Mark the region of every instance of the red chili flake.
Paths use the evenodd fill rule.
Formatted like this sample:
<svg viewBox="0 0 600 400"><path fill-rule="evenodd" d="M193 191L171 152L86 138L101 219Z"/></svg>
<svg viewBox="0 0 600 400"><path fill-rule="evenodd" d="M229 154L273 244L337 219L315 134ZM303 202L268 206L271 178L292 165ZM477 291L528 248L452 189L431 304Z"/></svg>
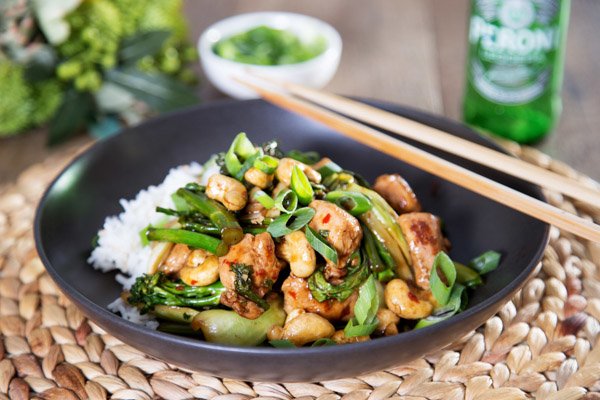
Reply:
<svg viewBox="0 0 600 400"><path fill-rule="evenodd" d="M416 295L411 292L409 292L408 295L409 299L413 301L414 302L419 302L419 300Z"/></svg>
<svg viewBox="0 0 600 400"><path fill-rule="evenodd" d="M184 290L184 286L182 285L177 285L176 288L176 290L180 291Z"/></svg>
<svg viewBox="0 0 600 400"><path fill-rule="evenodd" d="M290 297L291 297L295 300L297 297L296 292L290 291L288 293Z"/></svg>
<svg viewBox="0 0 600 400"><path fill-rule="evenodd" d="M329 222L331 218L331 214L327 214L322 220L323 223L327 223Z"/></svg>
<svg viewBox="0 0 600 400"><path fill-rule="evenodd" d="M198 281L194 280L189 281L191 282L191 285L195 285L198 283L196 282Z"/></svg>

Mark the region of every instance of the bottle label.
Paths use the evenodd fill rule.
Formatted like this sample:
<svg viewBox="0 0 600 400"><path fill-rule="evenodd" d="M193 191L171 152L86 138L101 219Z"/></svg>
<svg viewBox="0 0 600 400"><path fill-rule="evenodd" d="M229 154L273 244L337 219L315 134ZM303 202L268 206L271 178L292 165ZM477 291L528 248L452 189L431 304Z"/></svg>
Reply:
<svg viewBox="0 0 600 400"><path fill-rule="evenodd" d="M558 0L476 0L470 23L469 40L471 48L470 66L470 78L473 85L480 94L490 100L499 103L514 105L530 102L544 93L551 79L554 54L560 43L560 30L557 22L560 5Z"/></svg>

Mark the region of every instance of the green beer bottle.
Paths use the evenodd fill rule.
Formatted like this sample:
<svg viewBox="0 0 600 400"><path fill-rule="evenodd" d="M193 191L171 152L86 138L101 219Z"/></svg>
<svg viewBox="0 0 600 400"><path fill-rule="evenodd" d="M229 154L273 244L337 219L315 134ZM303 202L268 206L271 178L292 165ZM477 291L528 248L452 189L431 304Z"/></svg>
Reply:
<svg viewBox="0 0 600 400"><path fill-rule="evenodd" d="M540 139L553 128L561 111L560 91L562 83L566 34L571 0L472 0L469 33L469 45L466 89L463 106L464 120L471 125L521 143L530 143Z"/></svg>

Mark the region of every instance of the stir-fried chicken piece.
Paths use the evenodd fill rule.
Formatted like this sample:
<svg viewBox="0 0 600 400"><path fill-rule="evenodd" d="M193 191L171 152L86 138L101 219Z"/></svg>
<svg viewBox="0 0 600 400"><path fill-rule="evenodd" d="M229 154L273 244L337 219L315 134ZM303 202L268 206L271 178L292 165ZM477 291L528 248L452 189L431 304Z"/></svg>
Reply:
<svg viewBox="0 0 600 400"><path fill-rule="evenodd" d="M219 273L221 281L228 290L221 298L221 303L231 307L247 319L252 317L241 313L253 306L245 304L234 306L233 304L243 302L252 301L251 296L261 300L270 290L273 284L277 279L283 264L275 256L275 245L270 235L265 232L255 236L247 233L240 242L230 248L228 253L219 259ZM241 281L249 281L247 292L240 292L240 285ZM234 292L235 296L228 292Z"/></svg>
<svg viewBox="0 0 600 400"><path fill-rule="evenodd" d="M261 316L264 311L261 307L254 302L247 299L236 292L231 290L227 290L221 295L220 300L221 304L231 308L238 314L246 318L251 319L255 319Z"/></svg>
<svg viewBox="0 0 600 400"><path fill-rule="evenodd" d="M309 225L313 229L323 235L328 243L338 252L338 261L337 266L328 260L328 268L334 268L341 269L345 268L348 258L359 248L362 237L362 231L358 220L343 209L332 203L320 200L314 200L308 205L316 212Z"/></svg>
<svg viewBox="0 0 600 400"><path fill-rule="evenodd" d="M409 247L415 281L416 285L424 289L429 289L430 272L436 255L441 251L445 250L443 236L441 232L441 226L439 218L429 213L409 213L398 216L398 222L407 241Z"/></svg>
<svg viewBox="0 0 600 400"><path fill-rule="evenodd" d="M357 292L354 293L344 301L340 301L332 299L320 302L313 298L306 279L300 278L291 275L283 282L282 289L284 296L284 310L288 313L295 309L301 309L305 311L318 314L331 321L335 321L342 320L346 321L353 317L353 313L354 305L358 296Z"/></svg>
<svg viewBox="0 0 600 400"><path fill-rule="evenodd" d="M407 182L398 174L385 174L378 177L375 182L373 188L379 194L400 214L421 211L421 206L414 192Z"/></svg>

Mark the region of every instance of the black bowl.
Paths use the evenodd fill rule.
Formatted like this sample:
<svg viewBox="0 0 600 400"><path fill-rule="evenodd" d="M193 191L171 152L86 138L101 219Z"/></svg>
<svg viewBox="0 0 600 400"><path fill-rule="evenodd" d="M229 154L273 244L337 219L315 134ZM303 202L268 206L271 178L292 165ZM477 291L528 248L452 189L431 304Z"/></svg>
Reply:
<svg viewBox="0 0 600 400"><path fill-rule="evenodd" d="M38 252L50 275L64 292L88 317L117 338L151 355L172 363L219 376L249 380L290 382L297 381L319 381L359 375L404 363L445 346L486 321L522 286L541 258L548 238L547 225L384 155L344 137L319 124L272 106L261 100L210 104L157 118L96 144L70 164L52 184L40 202L35 221L35 235ZM171 167L193 161L203 162L213 153L226 149L234 136L243 130L257 143L277 138L285 149L316 150L371 180L381 173L400 172L415 190L425 210L441 216L452 244L451 258L465 261L489 249L500 251L503 255L500 267L486 278L486 285L471 293L468 309L452 318L425 329L351 345L292 349L230 347L154 331L127 321L107 310L106 306L119 296L121 289L114 279L114 273L100 273L85 263L91 249L91 241L106 217L120 212L119 198L133 198L140 189L162 181ZM435 116L391 104L371 102L380 107L490 147L494 145L463 125ZM542 199L540 191L534 186L506 175L451 156L445 158L534 197ZM435 154L443 154L439 151L425 148Z"/></svg>

